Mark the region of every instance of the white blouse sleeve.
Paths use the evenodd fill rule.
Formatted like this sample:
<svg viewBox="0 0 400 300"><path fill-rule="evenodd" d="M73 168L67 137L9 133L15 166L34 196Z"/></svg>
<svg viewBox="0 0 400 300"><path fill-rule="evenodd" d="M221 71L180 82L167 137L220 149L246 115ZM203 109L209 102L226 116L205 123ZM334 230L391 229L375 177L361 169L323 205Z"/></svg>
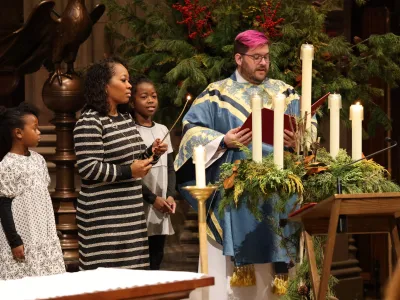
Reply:
<svg viewBox="0 0 400 300"><path fill-rule="evenodd" d="M0 197L15 198L17 194L17 180L15 172L12 170L14 169L9 166L0 166Z"/></svg>

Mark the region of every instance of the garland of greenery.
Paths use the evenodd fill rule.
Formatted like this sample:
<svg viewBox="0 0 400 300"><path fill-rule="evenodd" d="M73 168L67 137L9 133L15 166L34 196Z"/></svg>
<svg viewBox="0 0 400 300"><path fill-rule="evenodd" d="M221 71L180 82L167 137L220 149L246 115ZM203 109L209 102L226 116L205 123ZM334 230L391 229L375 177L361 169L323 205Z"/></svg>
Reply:
<svg viewBox="0 0 400 300"><path fill-rule="evenodd" d="M290 213L287 209L293 195L299 195L298 200L294 205L293 209L306 203L319 202L336 193L337 177L341 178L342 186L342 192L346 194L365 193L400 192L400 186L390 180L388 170L372 160L363 160L351 165L347 165L353 160L347 155L346 151L341 149L335 159L323 148L314 147L314 153L306 157L287 152L285 153L283 170L278 169L274 163L272 154L264 158L261 163L252 162L251 151L245 147L240 148L247 155L244 160L222 164L219 184L223 195L219 208L221 214L227 206L239 207L241 205L246 205L256 218L261 220L262 216L259 208L260 202L271 201L275 210L280 213ZM288 281L285 299L309 299L311 291L308 262L305 258L297 267L296 276ZM300 229L290 236L284 236L283 231L284 224L275 224L274 220L269 220L276 233L281 237L281 247L285 248L288 254L297 253L295 256L291 255L293 261L298 262L298 251L291 251L299 246ZM324 239L319 237L313 239L317 246L315 246L318 270L321 271L323 258L322 246ZM334 295L332 288L337 280L331 275L327 300Z"/></svg>

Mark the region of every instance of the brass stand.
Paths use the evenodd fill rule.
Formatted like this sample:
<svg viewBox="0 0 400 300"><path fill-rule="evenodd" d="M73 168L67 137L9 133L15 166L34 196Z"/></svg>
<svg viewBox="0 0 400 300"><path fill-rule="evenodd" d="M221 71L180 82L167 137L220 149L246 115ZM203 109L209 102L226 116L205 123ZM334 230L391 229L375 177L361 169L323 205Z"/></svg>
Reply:
<svg viewBox="0 0 400 300"><path fill-rule="evenodd" d="M207 227L206 220L206 201L217 188L217 186L209 186L202 188L195 186L189 186L182 188L189 192L198 202L198 212L199 234L200 255L201 267L201 273L208 274L208 260L207 239L207 235L206 231Z"/></svg>

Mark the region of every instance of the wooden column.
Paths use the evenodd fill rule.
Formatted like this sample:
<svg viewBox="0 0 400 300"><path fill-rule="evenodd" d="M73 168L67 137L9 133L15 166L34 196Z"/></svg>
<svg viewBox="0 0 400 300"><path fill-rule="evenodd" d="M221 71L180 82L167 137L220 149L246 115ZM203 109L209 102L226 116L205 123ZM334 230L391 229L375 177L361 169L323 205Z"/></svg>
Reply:
<svg viewBox="0 0 400 300"><path fill-rule="evenodd" d="M78 193L76 192L74 179L75 171L74 167L76 160L73 141L73 131L76 121L76 112L80 110L84 104L83 93L83 84L81 79L74 75L71 80L62 76L62 83L61 87L56 79L51 85L48 80L44 83L42 94L45 105L54 112L54 118L50 122L56 126L56 153L47 159L56 164L56 184L55 191L51 193L56 219L56 225L66 265L68 271L77 271L79 262L77 229L76 220L76 201Z"/></svg>

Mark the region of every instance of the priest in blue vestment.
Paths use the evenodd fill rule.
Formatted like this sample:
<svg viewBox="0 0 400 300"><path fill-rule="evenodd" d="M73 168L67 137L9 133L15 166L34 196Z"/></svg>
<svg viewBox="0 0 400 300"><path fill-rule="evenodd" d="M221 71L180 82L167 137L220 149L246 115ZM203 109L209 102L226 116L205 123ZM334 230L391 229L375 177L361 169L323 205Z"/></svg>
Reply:
<svg viewBox="0 0 400 300"><path fill-rule="evenodd" d="M252 94L257 93L263 100L263 107L271 108L273 96L282 93L286 95L286 114L300 115L299 97L294 88L281 81L267 78L270 62L268 40L262 32L247 30L236 36L234 43L234 52L237 69L229 78L210 84L196 99L183 120L183 136L175 162L179 191L196 211L198 202L186 191L181 187L195 185L195 174L192 159L194 147L201 145L206 146L206 184L218 181L221 164L246 158L244 153L238 149L237 142L251 146L251 131L239 129L251 113L250 99ZM209 266L209 274L216 279L215 286L210 288L207 297L203 295L200 299L224 300L233 299L244 300L273 299L272 286L274 271L272 263L280 262L289 263L288 253L280 247L280 237L276 235L267 219L271 217L277 221L287 216L280 216L273 208L270 201L260 204L265 220L258 222L244 204L238 208L227 208L222 217L218 213L218 208L221 198L220 192L216 192L207 202L207 223ZM253 271L257 284L245 278L239 280L247 287L235 287L230 285L230 278L237 276L249 276ZM291 132L285 131L285 147L294 147L294 138ZM263 156L272 153L273 149L271 145L263 144ZM190 299L198 299L194 296Z"/></svg>

